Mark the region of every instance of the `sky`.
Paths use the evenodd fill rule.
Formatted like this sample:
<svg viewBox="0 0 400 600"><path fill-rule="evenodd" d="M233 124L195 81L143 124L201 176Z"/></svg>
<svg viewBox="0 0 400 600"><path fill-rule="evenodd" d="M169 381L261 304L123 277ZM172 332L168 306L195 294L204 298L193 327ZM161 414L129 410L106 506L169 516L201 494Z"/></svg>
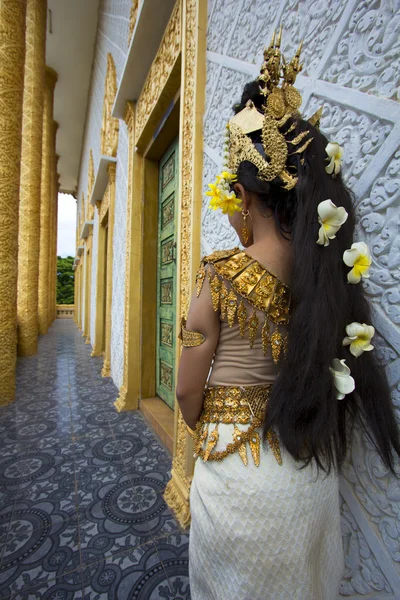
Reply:
<svg viewBox="0 0 400 600"><path fill-rule="evenodd" d="M60 193L58 196L58 234L57 255L62 257L71 256L75 256L76 230L76 201L72 195Z"/></svg>

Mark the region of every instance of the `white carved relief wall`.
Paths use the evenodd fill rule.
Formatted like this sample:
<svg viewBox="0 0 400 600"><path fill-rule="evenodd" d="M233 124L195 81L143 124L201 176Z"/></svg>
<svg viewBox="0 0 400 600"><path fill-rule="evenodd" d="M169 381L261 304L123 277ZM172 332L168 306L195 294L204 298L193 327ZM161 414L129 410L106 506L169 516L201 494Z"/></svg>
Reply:
<svg viewBox="0 0 400 600"><path fill-rule="evenodd" d="M207 64L206 107L204 127L204 192L221 168L225 124L232 114L232 105L239 100L244 84L258 76L263 47L269 42L273 29L282 22L284 26L283 51L288 57L304 37L303 70L296 83L303 95L302 112L308 116L324 103L321 127L328 138L339 142L344 148L344 176L356 196L358 224L357 235L368 243L373 257L373 266L366 290L372 303L376 329L376 349L389 377L396 414L400 425L400 248L399 233L400 211L400 106L399 102L400 64L400 0L209 0L209 21L207 37ZM341 479L342 532L346 558L346 569L341 588L341 596L351 598L400 599L400 483L387 473L370 444L358 434L350 462ZM202 252L206 254L217 248L230 248L238 242L225 217L207 209L208 198L204 196L202 220Z"/></svg>
<svg viewBox="0 0 400 600"><path fill-rule="evenodd" d="M111 375L117 387L120 388L123 382L124 344L125 271L126 235L126 207L128 188L128 135L125 121L120 121L118 152L118 161L116 173L116 183L114 225L113 248L112 291L112 317L111 340Z"/></svg>
<svg viewBox="0 0 400 600"><path fill-rule="evenodd" d="M97 172L101 152L100 148L105 79L106 78L108 53L111 53L116 67L117 84L119 82L128 49L129 23L131 0L100 0L95 52L91 77L88 108L85 129L78 187L78 198L80 198L83 190L86 194L87 186L88 162L90 148L92 150L95 176ZM91 340L94 340L95 328L95 300L97 264L98 217L96 208L95 212L93 234L92 273L91 298L91 319L90 330ZM118 150L117 159L126 163L128 158L126 149L126 157ZM124 268L125 263L119 262L114 268Z"/></svg>

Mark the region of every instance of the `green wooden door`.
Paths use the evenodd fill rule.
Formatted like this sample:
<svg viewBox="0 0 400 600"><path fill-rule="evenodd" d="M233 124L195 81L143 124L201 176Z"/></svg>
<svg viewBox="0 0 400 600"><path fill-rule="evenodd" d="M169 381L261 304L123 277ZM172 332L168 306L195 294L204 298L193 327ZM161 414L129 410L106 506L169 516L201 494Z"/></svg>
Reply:
<svg viewBox="0 0 400 600"><path fill-rule="evenodd" d="M157 275L157 315L156 392L170 407L174 409L175 391L175 329L176 307L176 229L178 200L177 196L178 188L178 140L175 140L160 161L159 180L158 244Z"/></svg>

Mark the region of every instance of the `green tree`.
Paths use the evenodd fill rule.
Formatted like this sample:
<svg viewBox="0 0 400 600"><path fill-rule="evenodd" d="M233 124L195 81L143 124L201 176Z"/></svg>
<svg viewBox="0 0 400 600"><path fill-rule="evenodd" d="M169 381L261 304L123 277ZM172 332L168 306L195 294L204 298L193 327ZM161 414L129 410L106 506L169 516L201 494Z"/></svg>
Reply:
<svg viewBox="0 0 400 600"><path fill-rule="evenodd" d="M69 256L65 258L58 256L57 259L57 304L74 304L74 273L73 269L74 257Z"/></svg>

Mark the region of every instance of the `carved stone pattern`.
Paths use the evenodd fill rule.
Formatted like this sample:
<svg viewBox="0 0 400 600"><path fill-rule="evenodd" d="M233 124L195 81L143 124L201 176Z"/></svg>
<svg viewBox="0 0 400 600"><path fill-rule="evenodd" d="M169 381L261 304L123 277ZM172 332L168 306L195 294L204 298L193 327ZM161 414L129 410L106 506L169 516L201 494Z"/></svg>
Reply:
<svg viewBox="0 0 400 600"><path fill-rule="evenodd" d="M365 289L373 303L376 329L374 340L375 352L389 373L395 412L400 425L400 382L396 369L400 356L399 268L400 256L398 239L400 180L400 149L393 133L400 126L393 100L398 99L400 54L398 31L400 2L366 1L345 2L338 0L310 3L297 0L282 0L278 2L215 0L210 10L207 49L227 56L225 61L208 54L207 71L204 171L203 190L221 168L224 126L231 115L231 106L240 98L244 83L252 77L236 69L230 57L250 63L242 71L250 71L252 64L260 64L262 47L277 24L284 22L283 48L286 57L292 53L301 38L305 38L303 60L305 64L298 84L304 91L303 113L309 115L324 103L321 128L328 138L339 142L344 148L343 174L347 184L362 196L356 198L357 239L366 241L371 251L373 262L369 280L365 281ZM379 562L385 557L391 557L395 571L400 574L400 497L398 481L387 473L367 439L357 433L350 461L344 473L345 484L354 497L350 508L342 502L343 535L346 551L346 571L341 592L343 596L383 598L394 593ZM237 244L237 238L224 216L208 209L209 197L204 197L202 217L202 250L205 255L218 248L228 248ZM357 524L358 517L364 528L366 518L372 536L364 536ZM318 80L319 92L312 94L313 83L309 76ZM222 36L227 22L234 33ZM373 183L367 188L371 173L375 175Z"/></svg>
<svg viewBox="0 0 400 600"><path fill-rule="evenodd" d="M400 204L400 148L395 154L384 171L375 180L367 197L361 200L357 205L357 216L359 224L359 238L366 241L372 253L373 261L369 279L365 283L365 288L368 294L383 310L393 323L400 325L400 256L399 237L400 215L398 208Z"/></svg>
<svg viewBox="0 0 400 600"><path fill-rule="evenodd" d="M380 592L393 593L388 583L356 522L345 501L341 499L341 510L342 520L341 524L345 556L345 571L340 588L340 594L345 597L349 597L368 594L372 592ZM374 598L384 598L385 596L374 596Z"/></svg>
<svg viewBox="0 0 400 600"><path fill-rule="evenodd" d="M232 57L249 62L258 64L264 48L271 37L276 19L282 8L282 2L279 0L270 0L268 3L263 0L244 0L243 7L239 12L227 50L227 54ZM329 4L324 7L327 10Z"/></svg>
<svg viewBox="0 0 400 600"><path fill-rule="evenodd" d="M215 0L211 21L209 21L207 35L207 49L219 53L225 53L227 42L227 32L231 31L233 22L233 16L238 12L240 12L242 3L237 0Z"/></svg>
<svg viewBox="0 0 400 600"><path fill-rule="evenodd" d="M168 25L159 49L148 74L136 107L136 127L135 136L137 141L140 137L147 121L158 101L161 93L176 61L180 52L181 34L181 19L180 2L178 1L174 8Z"/></svg>
<svg viewBox="0 0 400 600"><path fill-rule="evenodd" d="M38 326L38 285L39 263L40 207L42 136L45 72L46 7L45 3L30 0L27 4L26 27L26 49L24 83L23 132L21 155L21 175L20 186L18 258L18 293L17 297L18 307L18 351L21 356L35 354L37 350Z"/></svg>
<svg viewBox="0 0 400 600"><path fill-rule="evenodd" d="M173 343L173 334L172 325L167 323L161 322L160 327L160 335L161 343L162 343L168 346L172 347Z"/></svg>
<svg viewBox="0 0 400 600"><path fill-rule="evenodd" d="M139 0L132 0L132 3L130 11L129 26L129 32L128 45L130 44L133 32L136 24L138 11L139 4Z"/></svg>
<svg viewBox="0 0 400 600"><path fill-rule="evenodd" d="M174 218L174 207L175 197L173 196L164 201L164 202L162 206L161 227L163 229L165 228L167 224L171 222Z"/></svg>
<svg viewBox="0 0 400 600"><path fill-rule="evenodd" d="M112 117L112 109L117 91L117 84L115 64L111 53L108 53L107 62L107 71L106 75L103 108L103 116L101 134L101 154L115 157L117 152L118 140L119 120Z"/></svg>
<svg viewBox="0 0 400 600"><path fill-rule="evenodd" d="M348 187L353 188L368 168L369 164L379 150L393 128L393 123L379 119L366 113L359 113L355 110L312 94L305 110L307 115L311 115L319 107L324 104L321 128L328 139L335 140L344 148L343 165L343 177Z"/></svg>
<svg viewBox="0 0 400 600"><path fill-rule="evenodd" d="M312 3L312 7L301 0L288 0L283 8L284 24L285 31L282 41L282 49L285 57L291 57L295 52L301 40L304 39L304 45L302 53L302 60L303 66L302 75L314 76L319 69L322 57L330 41L336 30L344 10L348 4L348 0L331 0L327 2L323 0L318 0Z"/></svg>
<svg viewBox="0 0 400 600"><path fill-rule="evenodd" d="M400 100L400 39L398 33L400 26L400 4L399 0L388 2L380 0L364 0L356 4L355 10L330 59L328 68L323 71L321 75L323 79L346 87L350 87L375 95Z"/></svg>
<svg viewBox="0 0 400 600"><path fill-rule="evenodd" d="M161 280L160 286L161 298L161 304L168 305L172 305L172 279L163 279L165 280Z"/></svg>
<svg viewBox="0 0 400 600"><path fill-rule="evenodd" d="M20 174L22 111L22 102L24 77L26 0L5 0L0 3L1 36L0 41L0 76L1 80L0 95L2 108L0 112L0 150L1 172L0 203L0 259L1 267L0 290L0 343L1 347L0 360L0 405L9 403L14 399L15 383L16 349L17 344L16 329L17 293L18 235L18 211Z"/></svg>
<svg viewBox="0 0 400 600"><path fill-rule="evenodd" d="M116 173L116 184L114 216L113 255L112 284L112 309L111 348L111 374L116 386L120 388L123 381L124 351L124 335L125 287L125 271L126 233L126 208L128 189L128 137L126 124L121 119L118 153L120 152Z"/></svg>
<svg viewBox="0 0 400 600"><path fill-rule="evenodd" d="M232 107L234 103L240 101L244 84L252 79L250 75L240 73L224 66L221 70L210 108L208 112L204 127L204 135L206 143L221 154L222 152L226 125L232 114Z"/></svg>

